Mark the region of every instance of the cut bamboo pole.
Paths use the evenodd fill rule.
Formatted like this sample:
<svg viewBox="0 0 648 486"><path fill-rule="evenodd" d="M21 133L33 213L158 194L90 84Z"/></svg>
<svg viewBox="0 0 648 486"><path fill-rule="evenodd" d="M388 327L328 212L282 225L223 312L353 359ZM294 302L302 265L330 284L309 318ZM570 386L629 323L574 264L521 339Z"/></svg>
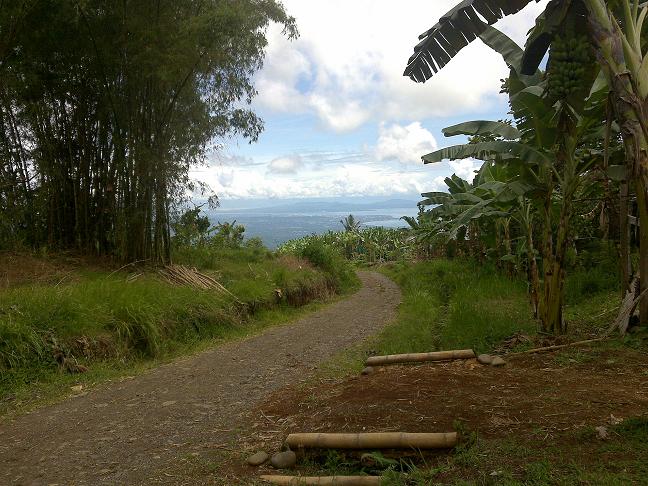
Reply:
<svg viewBox="0 0 648 486"><path fill-rule="evenodd" d="M292 448L322 448L345 449L380 449L407 448L422 449L453 448L457 443L457 433L416 433L394 432L386 432L382 433L300 433L290 434L285 441Z"/></svg>
<svg viewBox="0 0 648 486"><path fill-rule="evenodd" d="M587 340L579 341L561 345L556 345L532 349L520 352L510 353L506 355L507 358L512 357L530 354L545 352L549 352L565 348L583 345L603 341L610 338L605 337L600 338L592 339Z"/></svg>
<svg viewBox="0 0 648 486"><path fill-rule="evenodd" d="M342 476L320 477L302 477L290 476L268 475L262 475L261 479L268 482L281 485L327 485L350 486L379 486L381 483L381 478L377 476Z"/></svg>
<svg viewBox="0 0 648 486"><path fill-rule="evenodd" d="M463 350L440 351L436 352L403 354L379 356L374 356L367 358L366 363L367 366L372 366L394 364L399 363L418 362L437 361L461 359L468 359L475 358L475 352L471 349L465 349Z"/></svg>

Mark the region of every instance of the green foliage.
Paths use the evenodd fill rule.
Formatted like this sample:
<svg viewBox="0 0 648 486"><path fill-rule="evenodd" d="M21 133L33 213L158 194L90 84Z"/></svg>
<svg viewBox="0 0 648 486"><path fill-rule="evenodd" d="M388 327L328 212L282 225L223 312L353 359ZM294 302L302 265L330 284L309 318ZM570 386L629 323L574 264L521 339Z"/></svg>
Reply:
<svg viewBox="0 0 648 486"><path fill-rule="evenodd" d="M519 331L529 332L536 328L530 317L524 282L517 280L512 280L496 272L491 268L477 266L474 262L455 260L434 260L415 264L400 264L387 268L386 273L398 282L404 294L397 321L382 332L376 346L379 354L390 354L427 351L437 349L473 348L477 351L488 351L501 340Z"/></svg>
<svg viewBox="0 0 648 486"><path fill-rule="evenodd" d="M295 307L326 298L332 294L332 272L336 271L341 285L353 278L346 274L343 281L336 260L329 260L329 271L323 271L296 257L274 256L254 242L241 248L186 248L175 260L193 266L200 266L226 286L243 304L237 303L229 296L210 291L181 286L172 286L158 278L155 273L145 273L130 282L123 273L87 272L79 273L57 286L42 284L13 287L0 291L0 396L31 383L36 379L51 380L58 370L65 371L64 362L89 365L91 369L103 363L143 362L177 353L179 349L210 340L248 332L254 316L267 311Z"/></svg>
<svg viewBox="0 0 648 486"><path fill-rule="evenodd" d="M358 279L352 267L336 249L314 238L298 250L297 255L311 262L312 264L321 269L327 274L333 287L339 291L348 291L358 285Z"/></svg>
<svg viewBox="0 0 648 486"><path fill-rule="evenodd" d="M280 23L289 38L297 35L294 21L275 0L206 1L178 0L174 2L97 0L36 0L1 6L0 16L0 151L3 155L0 168L0 245L44 245L101 254L112 254L129 261L144 259L168 261L170 250L170 216L175 205L185 199L190 191L202 192L214 203L215 197L207 186L190 180L189 167L204 162L212 139L235 135L255 141L264 124L250 107L256 92L253 82L254 73L261 67L267 42L266 31L271 22Z"/></svg>
<svg viewBox="0 0 648 486"><path fill-rule="evenodd" d="M286 242L279 247L278 252L283 253L298 253L312 242L318 242L336 249L348 259L360 263L371 263L404 260L412 258L421 247L411 238L412 234L409 230L379 227L369 227L353 231L342 231L336 232L332 231L319 235L312 235L302 238Z"/></svg>
<svg viewBox="0 0 648 486"><path fill-rule="evenodd" d="M355 218L352 214L350 214L339 222L343 225L345 231L350 232L355 232L359 231L361 225L360 221Z"/></svg>
<svg viewBox="0 0 648 486"><path fill-rule="evenodd" d="M208 217L200 215L200 207L185 211L171 226L174 234L171 242L177 247L186 246L201 246L205 244L209 234L210 224Z"/></svg>

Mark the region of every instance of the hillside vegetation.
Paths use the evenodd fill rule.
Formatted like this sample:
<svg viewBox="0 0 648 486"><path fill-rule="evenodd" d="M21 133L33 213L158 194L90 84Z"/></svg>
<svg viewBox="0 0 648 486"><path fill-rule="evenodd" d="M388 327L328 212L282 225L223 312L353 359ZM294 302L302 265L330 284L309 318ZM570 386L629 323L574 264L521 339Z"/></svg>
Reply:
<svg viewBox="0 0 648 486"><path fill-rule="evenodd" d="M301 306L330 299L333 295L350 291L357 286L357 278L342 259L322 248L311 248L302 255L276 255L254 242L238 246L186 247L177 254L177 262L196 268L218 280L232 294L186 286L171 285L154 268L130 266L115 269L102 263L93 264L68 256L7 253L1 255L0 324L0 403L4 409L19 407L22 401L30 401L46 390L45 395L68 390L60 387L61 383L93 383L194 350L213 342L245 335L268 325L281 323L296 313Z"/></svg>

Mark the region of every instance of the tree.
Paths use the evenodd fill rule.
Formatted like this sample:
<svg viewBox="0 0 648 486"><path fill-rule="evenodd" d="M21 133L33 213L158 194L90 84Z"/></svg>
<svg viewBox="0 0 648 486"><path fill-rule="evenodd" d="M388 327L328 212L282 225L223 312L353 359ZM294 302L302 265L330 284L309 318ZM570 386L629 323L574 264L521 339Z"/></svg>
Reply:
<svg viewBox="0 0 648 486"><path fill-rule="evenodd" d="M25 0L20 8L0 9L0 168L0 210L14 216L0 220L0 229L12 231L28 244L114 255L127 261L146 259L164 262L170 259L171 211L196 185L189 177L189 167L205 161L210 141L237 135L254 142L264 125L249 106L256 92L252 80L263 61L268 23L282 23L289 38L296 35L294 21L275 0L205 0L151 0L133 1Z"/></svg>
<svg viewBox="0 0 648 486"><path fill-rule="evenodd" d="M361 222L355 218L352 214L350 214L339 222L343 225L345 232L357 232L360 228Z"/></svg>

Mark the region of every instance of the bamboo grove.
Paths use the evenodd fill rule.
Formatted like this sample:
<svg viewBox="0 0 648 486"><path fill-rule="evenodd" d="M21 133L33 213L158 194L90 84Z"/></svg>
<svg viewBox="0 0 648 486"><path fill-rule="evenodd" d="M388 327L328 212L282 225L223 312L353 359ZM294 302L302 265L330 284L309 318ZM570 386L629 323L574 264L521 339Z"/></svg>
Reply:
<svg viewBox="0 0 648 486"><path fill-rule="evenodd" d="M189 167L204 162L212 142L235 134L254 141L264 126L249 106L255 92L251 77L261 67L266 41L265 32L270 21L284 25L286 36L296 36L294 20L273 0L25 0L0 2L0 248L22 246L72 249L115 257L127 261L141 260L166 261L170 258L170 219L176 205L191 191L207 189L189 178Z"/></svg>
<svg viewBox="0 0 648 486"><path fill-rule="evenodd" d="M622 289L632 305L639 305L641 323L648 324L648 126L646 114L648 95L648 57L643 26L648 7L635 0L551 0L529 33L524 49L489 24L524 7L529 1L474 0L460 3L422 36L404 74L416 81L425 81L452 59L460 50L477 37L501 54L511 71L501 90L508 95L512 120L468 122L444 129L445 136L468 135L468 143L448 147L422 157L425 163L472 157L485 161L472 183L454 177L447 180L450 193L424 193L424 210L414 227L420 239L465 240L477 256L493 249L504 266L522 257L529 284L531 300L545 332L560 333L567 331L563 315L566 256L582 233L582 219L599 219L597 237L617 245ZM541 62L548 50L546 67ZM636 250L640 258L631 258Z"/></svg>

